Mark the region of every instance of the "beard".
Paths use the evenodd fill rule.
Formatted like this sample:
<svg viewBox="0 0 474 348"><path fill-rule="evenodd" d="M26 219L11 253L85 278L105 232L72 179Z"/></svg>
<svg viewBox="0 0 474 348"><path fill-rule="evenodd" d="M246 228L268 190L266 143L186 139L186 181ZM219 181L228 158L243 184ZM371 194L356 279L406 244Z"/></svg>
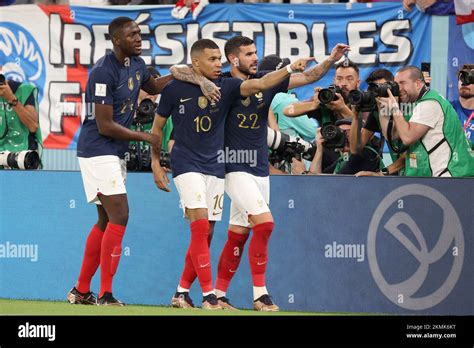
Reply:
<svg viewBox="0 0 474 348"><path fill-rule="evenodd" d="M473 95L469 89L461 89L459 93L459 96L464 99L469 99L474 97L474 93Z"/></svg>

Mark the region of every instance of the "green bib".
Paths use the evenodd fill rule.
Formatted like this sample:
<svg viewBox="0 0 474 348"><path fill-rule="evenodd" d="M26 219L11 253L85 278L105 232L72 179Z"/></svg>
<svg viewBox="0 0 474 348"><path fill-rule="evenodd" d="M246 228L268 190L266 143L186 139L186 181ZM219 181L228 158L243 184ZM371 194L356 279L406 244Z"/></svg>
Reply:
<svg viewBox="0 0 474 348"><path fill-rule="evenodd" d="M467 139L462 129L456 112L450 103L435 91L431 90L415 103L415 108L418 103L429 100L438 102L442 110L444 119L443 128L443 132L444 138L429 149L426 148L422 141L426 135L413 144L409 146L406 157L406 176L420 176L429 177L433 176L433 169L437 170L437 176L446 175L447 171L453 177L459 177L474 176L474 158ZM449 153L445 160L440 160L440 155L446 155L443 151L441 146L445 141L449 146Z"/></svg>

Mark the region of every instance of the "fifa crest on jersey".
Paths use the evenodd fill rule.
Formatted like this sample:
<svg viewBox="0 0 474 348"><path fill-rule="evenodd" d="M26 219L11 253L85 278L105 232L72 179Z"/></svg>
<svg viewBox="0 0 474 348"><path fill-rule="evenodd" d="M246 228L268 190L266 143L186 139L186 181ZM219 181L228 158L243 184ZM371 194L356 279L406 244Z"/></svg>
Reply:
<svg viewBox="0 0 474 348"><path fill-rule="evenodd" d="M207 107L208 103L208 101L206 97L202 96L201 95L198 99L198 105L201 109L205 109Z"/></svg>
<svg viewBox="0 0 474 348"><path fill-rule="evenodd" d="M260 102L263 97L263 93L261 92L259 92L255 94L255 96Z"/></svg>
<svg viewBox="0 0 474 348"><path fill-rule="evenodd" d="M131 76L128 80L128 86L129 90L133 90L134 86L133 78Z"/></svg>
<svg viewBox="0 0 474 348"><path fill-rule="evenodd" d="M247 96L247 98L241 100L243 106L247 107L249 106L251 101L249 96L248 98Z"/></svg>
<svg viewBox="0 0 474 348"><path fill-rule="evenodd" d="M137 69L136 74L135 76L137 81L140 81L140 71L138 70Z"/></svg>

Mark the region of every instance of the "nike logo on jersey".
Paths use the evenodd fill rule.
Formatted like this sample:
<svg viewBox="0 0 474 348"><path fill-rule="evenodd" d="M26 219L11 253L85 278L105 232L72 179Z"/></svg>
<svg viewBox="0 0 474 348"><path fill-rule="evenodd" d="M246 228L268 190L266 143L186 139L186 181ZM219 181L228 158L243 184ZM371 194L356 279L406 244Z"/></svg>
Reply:
<svg viewBox="0 0 474 348"><path fill-rule="evenodd" d="M264 262L259 262L258 260L257 265L261 266L259 265L263 265L267 263L266 261Z"/></svg>
<svg viewBox="0 0 474 348"><path fill-rule="evenodd" d="M180 101L182 103L190 100L193 98L187 98L185 99L181 98Z"/></svg>

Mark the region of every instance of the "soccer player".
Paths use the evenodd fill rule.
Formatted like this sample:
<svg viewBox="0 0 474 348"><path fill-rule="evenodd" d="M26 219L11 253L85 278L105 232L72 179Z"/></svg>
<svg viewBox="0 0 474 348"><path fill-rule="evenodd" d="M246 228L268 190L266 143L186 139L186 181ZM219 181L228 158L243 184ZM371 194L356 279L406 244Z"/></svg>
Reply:
<svg viewBox="0 0 474 348"><path fill-rule="evenodd" d="M225 163L219 160L219 154L224 147L224 132L225 120L233 100L249 96L275 86L287 77L290 69L285 68L268 75L264 78L245 81L238 79L221 77L221 53L215 42L206 38L194 43L191 49L192 69L187 68L173 76L183 81L173 80L164 89L152 129L152 133L161 137L162 129L168 117L172 116L175 141L171 157L174 182L180 196L185 214L190 222L191 238L185 261L185 267L176 292L172 299L172 305L181 308L195 307L189 296L189 290L197 275L203 294L202 308L210 310L222 308L215 295L213 288L208 239L215 221L221 220L224 186ZM192 84L207 78L219 87L221 96L219 100L209 103L198 87ZM161 189L167 191L168 179L159 161L159 149L153 149L152 167L156 184ZM292 64L291 69L303 71L309 58L299 60Z"/></svg>
<svg viewBox="0 0 474 348"><path fill-rule="evenodd" d="M249 244L248 254L253 286L253 308L258 311L278 311L279 307L273 303L266 288L265 275L268 259L268 242L274 227L274 220L269 208L269 169L267 139L267 124L269 108L273 98L277 93L318 81L327 72L332 65L342 57L349 47L343 44L337 44L327 59L305 72L292 75L273 88L235 101L226 120L225 133L225 151L253 153L257 155L256 165L249 163L226 163L225 190L231 199L230 225L228 231L228 239L221 254L218 266L218 273L215 288L219 303L229 308L233 308L226 295L229 284L239 265L243 249L252 228L253 234ZM231 65L230 76L246 81L265 76L269 71L257 71L258 58L254 41L247 37L237 36L227 41L225 48L225 54Z"/></svg>
<svg viewBox="0 0 474 348"><path fill-rule="evenodd" d="M123 306L124 304L112 296L112 281L120 260L122 239L124 235L128 219L128 204L125 184L126 168L124 158L130 140L149 142L155 148L161 140L157 135L129 130L135 110L140 88L151 94L159 94L172 75L157 79L151 78L143 60L139 56L141 52L141 38L139 26L131 19L126 17L118 17L111 22L108 29L113 45L113 51L97 61L90 73L86 88L86 115L78 141L77 153L88 203L97 204L98 219L87 237L81 270L76 284L67 295L67 300L74 304L90 304ZM101 268L100 277L100 289L98 301L90 289L90 282L100 263Z"/></svg>

